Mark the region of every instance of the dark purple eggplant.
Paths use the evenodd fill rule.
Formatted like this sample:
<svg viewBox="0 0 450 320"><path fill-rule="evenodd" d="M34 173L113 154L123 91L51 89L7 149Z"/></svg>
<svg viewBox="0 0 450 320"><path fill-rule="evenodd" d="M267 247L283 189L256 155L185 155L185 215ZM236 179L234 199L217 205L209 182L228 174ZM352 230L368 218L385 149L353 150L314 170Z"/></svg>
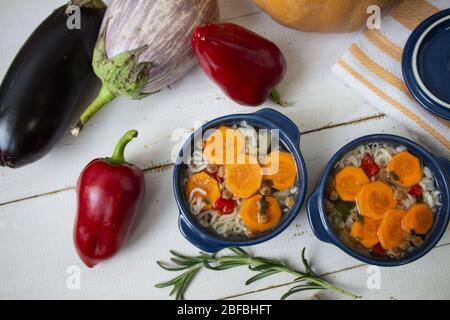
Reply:
<svg viewBox="0 0 450 320"><path fill-rule="evenodd" d="M84 99L88 88L96 79L91 65L93 53L106 7L101 0L74 0L68 4L56 9L33 33L20 50L6 74L0 88L0 165L15 168L35 162L47 154L54 146L68 127L72 118ZM79 5L80 29L70 28L68 23L69 16L66 12L69 5Z"/></svg>

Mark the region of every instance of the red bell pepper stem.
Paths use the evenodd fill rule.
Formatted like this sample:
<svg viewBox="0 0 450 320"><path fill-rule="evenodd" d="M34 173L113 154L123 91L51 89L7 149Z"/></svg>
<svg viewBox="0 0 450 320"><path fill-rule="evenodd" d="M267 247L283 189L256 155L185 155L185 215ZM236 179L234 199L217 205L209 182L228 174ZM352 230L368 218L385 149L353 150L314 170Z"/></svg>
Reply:
<svg viewBox="0 0 450 320"><path fill-rule="evenodd" d="M287 106L288 104L286 101L282 100L281 96L279 92L276 88L273 88L270 94L270 99L276 104L283 107Z"/></svg>
<svg viewBox="0 0 450 320"><path fill-rule="evenodd" d="M138 137L138 131L134 130L130 130L122 136L118 143L117 143L111 158L107 159L116 164L122 164L126 163L124 156L124 152L126 147L134 138Z"/></svg>

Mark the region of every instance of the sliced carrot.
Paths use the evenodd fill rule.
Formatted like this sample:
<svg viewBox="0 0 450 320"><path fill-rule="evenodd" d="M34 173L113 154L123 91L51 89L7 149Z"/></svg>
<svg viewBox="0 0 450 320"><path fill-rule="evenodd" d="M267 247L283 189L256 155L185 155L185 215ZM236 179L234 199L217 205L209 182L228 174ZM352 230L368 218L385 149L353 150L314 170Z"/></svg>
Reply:
<svg viewBox="0 0 450 320"><path fill-rule="evenodd" d="M288 189L294 186L297 175L297 168L292 154L288 152L280 151L276 151L271 153L267 156L267 160L264 166L264 170L268 170L268 174L264 176L264 179L272 181L272 187L278 190L283 190Z"/></svg>
<svg viewBox="0 0 450 320"><path fill-rule="evenodd" d="M425 204L416 204L411 207L403 219L402 223L404 231L408 233L414 232L416 234L420 235L424 235L428 233L432 226L434 221L433 215L429 207Z"/></svg>
<svg viewBox="0 0 450 320"><path fill-rule="evenodd" d="M401 210L392 209L387 211L384 216L382 220L378 229L378 236L381 244L384 249L389 250L395 249L399 246L403 239L402 220L406 214L406 212Z"/></svg>
<svg viewBox="0 0 450 320"><path fill-rule="evenodd" d="M281 218L281 210L278 201L275 197L266 196L265 199L267 206L265 212L267 219L267 223L261 223L258 217L260 210L260 206L259 202L263 197L262 195L256 195L244 201L241 206L240 212L240 216L247 228L252 231L261 232L272 229L278 224Z"/></svg>
<svg viewBox="0 0 450 320"><path fill-rule="evenodd" d="M193 191L192 198L201 198L205 204L204 209L211 209L220 197L221 193L217 180L216 180L204 172L200 172L191 176L186 183L185 194L188 201ZM200 191L194 191L195 189L199 189L207 193L205 195Z"/></svg>
<svg viewBox="0 0 450 320"><path fill-rule="evenodd" d="M419 183L423 176L423 172L421 164L419 158L418 158L407 151L403 151L395 155L389 162L387 167L389 172L395 177L395 182L405 187L411 187Z"/></svg>
<svg viewBox="0 0 450 320"><path fill-rule="evenodd" d="M206 139L204 148L203 153L206 160L211 164L221 165L229 163L234 163L237 157L245 152L245 138L238 130L222 126L216 130Z"/></svg>
<svg viewBox="0 0 450 320"><path fill-rule="evenodd" d="M343 169L336 174L336 190L342 200L354 202L358 193L363 185L368 184L370 181L366 174L361 168L353 167L348 166Z"/></svg>
<svg viewBox="0 0 450 320"><path fill-rule="evenodd" d="M378 181L371 183L362 186L357 196L357 204L361 215L375 219L381 220L387 211L396 207L397 203L394 197L394 193L391 187L383 182Z"/></svg>
<svg viewBox="0 0 450 320"><path fill-rule="evenodd" d="M225 166L225 184L228 190L231 191L234 196L240 198L248 198L255 194L260 188L262 183L263 178L261 168L256 159L250 155L246 155L244 163L240 164L229 164Z"/></svg>
<svg viewBox="0 0 450 320"><path fill-rule="evenodd" d="M368 217L364 217L362 222L358 221L354 222L351 228L351 236L365 247L369 249L373 248L379 241L377 233L379 226L381 221L372 219Z"/></svg>

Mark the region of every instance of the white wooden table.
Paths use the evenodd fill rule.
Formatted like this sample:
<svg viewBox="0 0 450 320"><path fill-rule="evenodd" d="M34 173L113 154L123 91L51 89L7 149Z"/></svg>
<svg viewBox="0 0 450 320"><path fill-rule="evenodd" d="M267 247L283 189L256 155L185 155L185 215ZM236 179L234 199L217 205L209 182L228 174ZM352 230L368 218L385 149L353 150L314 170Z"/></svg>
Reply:
<svg viewBox="0 0 450 320"><path fill-rule="evenodd" d="M97 116L77 140L67 133L50 155L37 163L19 170L0 168L0 298L113 299L167 299L169 291L154 288L154 284L175 276L157 267L155 260L168 260L170 248L190 255L199 252L181 236L177 228L178 212L171 189L171 151L176 143L171 141L171 133L178 128L192 129L195 121L206 121L225 114L251 112L256 110L238 106L229 100L196 68L167 90L139 102L119 98ZM313 190L323 167L336 150L350 140L369 133L386 132L410 137L408 130L382 114L333 77L329 70L332 65L344 52L357 34L322 35L302 33L279 26L247 0L220 0L222 17L250 28L274 40L283 50L288 60L289 72L279 89L292 105L281 110L295 121L303 133L301 148L308 167L309 179L309 193ZM109 155L117 138L125 131L134 128L140 130L140 137L128 147L127 158L146 170L147 195L144 208L129 242L119 255L91 270L83 266L76 254L72 241L72 231L76 205L74 185L82 168L93 158ZM313 236L303 209L290 227L275 239L250 249L254 254L283 259L300 268L299 253L304 246L316 270L337 284L368 299L450 298L450 232L446 234L435 249L419 261L407 266L381 270L381 288L372 290L367 287L367 267L331 245L322 243ZM247 287L244 283L251 273L246 268L221 272L201 271L185 296L190 299L277 299L289 288L290 276L278 275ZM1 0L0 19L0 78L4 75L15 54L31 32L63 0ZM81 268L81 290L71 290L67 287L68 269L72 264ZM320 292L319 298L345 298L338 295ZM295 295L293 299L309 298L313 293Z"/></svg>

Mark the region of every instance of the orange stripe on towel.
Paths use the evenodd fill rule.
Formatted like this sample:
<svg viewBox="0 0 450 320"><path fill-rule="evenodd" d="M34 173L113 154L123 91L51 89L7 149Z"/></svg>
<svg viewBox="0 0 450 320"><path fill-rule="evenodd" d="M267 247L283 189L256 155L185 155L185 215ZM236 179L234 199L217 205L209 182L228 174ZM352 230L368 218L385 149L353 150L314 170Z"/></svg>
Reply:
<svg viewBox="0 0 450 320"><path fill-rule="evenodd" d="M403 80L398 77L373 60L354 43L349 50L352 55L365 67L373 73L391 85L403 92L413 100L415 101ZM436 119L444 125L450 128L450 121L447 121L436 116Z"/></svg>
<svg viewBox="0 0 450 320"><path fill-rule="evenodd" d="M374 61L367 55L354 43L349 50L356 58L359 62L372 72L396 88L410 96L410 93L405 84L402 80L379 64Z"/></svg>
<svg viewBox="0 0 450 320"><path fill-rule="evenodd" d="M428 124L419 116L410 110L405 106L390 96L374 85L363 76L355 70L343 60L341 58L338 62L339 65L370 90L384 100L395 107L398 110L403 113L408 117L415 122L436 139L446 147L446 148L450 150L450 141L444 136L439 132Z"/></svg>
<svg viewBox="0 0 450 320"><path fill-rule="evenodd" d="M395 60L401 62L402 58L403 49L394 43L386 37L378 30L374 29L374 30L367 29L364 33L365 37L373 44L386 54Z"/></svg>
<svg viewBox="0 0 450 320"><path fill-rule="evenodd" d="M407 28L411 30L415 29L419 24L427 18L439 11L439 9L427 2L423 0L403 0L392 10L391 15L395 19L400 23Z"/></svg>

